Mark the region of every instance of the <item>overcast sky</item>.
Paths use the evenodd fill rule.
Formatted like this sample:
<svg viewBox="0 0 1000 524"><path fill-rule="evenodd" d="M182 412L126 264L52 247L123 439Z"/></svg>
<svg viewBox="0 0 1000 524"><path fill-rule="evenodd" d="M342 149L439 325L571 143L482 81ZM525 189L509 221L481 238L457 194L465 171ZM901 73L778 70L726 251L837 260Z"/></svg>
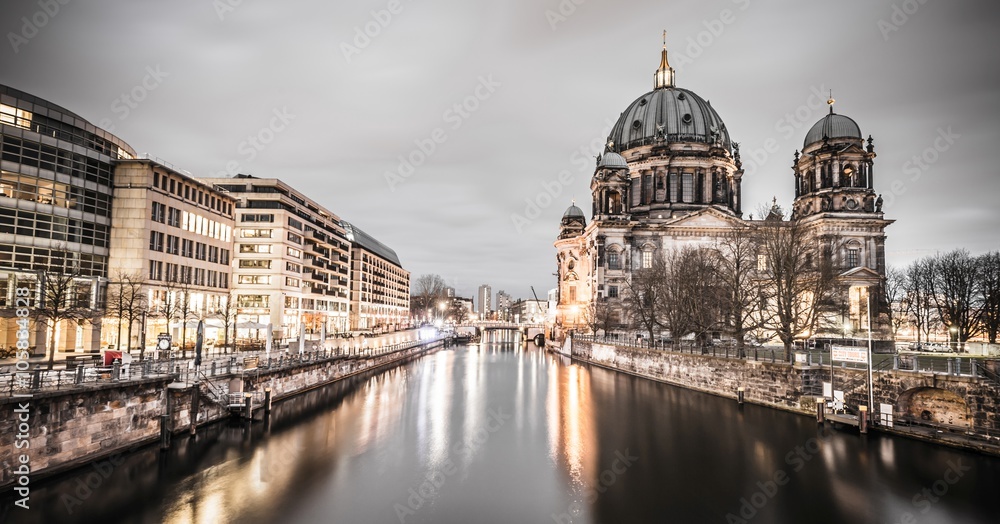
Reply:
<svg viewBox="0 0 1000 524"><path fill-rule="evenodd" d="M964 247L976 254L1000 248L1000 177L996 166L1000 132L1000 21L995 2L890 0L822 2L745 0L699 1L522 0L498 2L459 0L364 0L328 2L241 0L68 2L49 15L34 1L3 1L0 82L54 102L113 132L136 148L198 176L241 173L280 178L395 249L412 275L437 272L466 297L484 282L524 299L555 286L553 246L560 217L574 196L589 218L592 162L616 117L634 100L651 89L664 29L678 84L711 101L744 153L744 210L748 213L775 196L787 210L793 197L791 159L809 127L825 114L827 92L832 88L837 112L854 118L876 146L876 189L884 195L886 216L898 221L888 229L888 263L901 265L936 251ZM413 170L400 169L400 157L417 160Z"/></svg>

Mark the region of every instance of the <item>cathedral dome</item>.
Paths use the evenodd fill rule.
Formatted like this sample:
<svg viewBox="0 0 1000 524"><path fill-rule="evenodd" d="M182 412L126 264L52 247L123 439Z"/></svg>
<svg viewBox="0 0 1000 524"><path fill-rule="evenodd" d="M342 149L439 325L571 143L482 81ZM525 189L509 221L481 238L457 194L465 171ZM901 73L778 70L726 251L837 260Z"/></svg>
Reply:
<svg viewBox="0 0 1000 524"><path fill-rule="evenodd" d="M628 165L624 157L614 152L609 151L603 155L598 163L598 168L615 169L627 169Z"/></svg>
<svg viewBox="0 0 1000 524"><path fill-rule="evenodd" d="M725 124L710 104L692 91L670 85L658 88L639 97L622 113L609 135L610 146L613 151L622 151L635 147L655 143L661 140L669 143L690 142L717 144L727 150L731 150L731 141Z"/></svg>
<svg viewBox="0 0 1000 524"><path fill-rule="evenodd" d="M846 116L831 112L814 124L806 134L803 147L807 147L812 144L823 141L826 138L854 138L859 140L863 138L858 124L852 119Z"/></svg>
<svg viewBox="0 0 1000 524"><path fill-rule="evenodd" d="M564 219L575 218L586 219L584 212L574 203L566 210L562 218Z"/></svg>

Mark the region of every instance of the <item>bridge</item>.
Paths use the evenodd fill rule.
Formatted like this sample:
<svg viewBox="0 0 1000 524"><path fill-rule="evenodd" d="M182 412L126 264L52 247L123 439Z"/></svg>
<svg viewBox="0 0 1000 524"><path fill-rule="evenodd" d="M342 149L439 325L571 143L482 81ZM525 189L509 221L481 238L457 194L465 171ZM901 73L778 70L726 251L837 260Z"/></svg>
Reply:
<svg viewBox="0 0 1000 524"><path fill-rule="evenodd" d="M520 331L528 340L539 340L542 342L537 345L544 345L545 329L544 324L520 324L511 322L497 321L475 321L456 326L456 332L461 333L473 333L478 334L490 331Z"/></svg>

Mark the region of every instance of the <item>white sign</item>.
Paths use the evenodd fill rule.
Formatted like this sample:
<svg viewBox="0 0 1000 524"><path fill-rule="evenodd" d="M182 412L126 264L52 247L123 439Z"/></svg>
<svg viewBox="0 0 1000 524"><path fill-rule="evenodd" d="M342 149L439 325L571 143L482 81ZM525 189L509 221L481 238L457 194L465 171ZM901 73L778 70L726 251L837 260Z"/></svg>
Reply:
<svg viewBox="0 0 1000 524"><path fill-rule="evenodd" d="M836 361L862 363L867 363L867 348L860 349L851 347L832 346L832 360Z"/></svg>

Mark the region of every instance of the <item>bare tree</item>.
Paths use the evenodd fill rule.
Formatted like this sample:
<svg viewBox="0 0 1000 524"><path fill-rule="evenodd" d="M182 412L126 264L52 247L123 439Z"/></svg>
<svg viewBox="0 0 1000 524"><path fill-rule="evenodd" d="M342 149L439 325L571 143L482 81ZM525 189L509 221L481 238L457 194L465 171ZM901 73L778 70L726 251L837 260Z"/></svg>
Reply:
<svg viewBox="0 0 1000 524"><path fill-rule="evenodd" d="M718 254L713 249L697 247L688 247L679 251L678 266L671 273L672 278L678 279L681 293L671 305L680 310L681 315L686 315L686 323L690 330L694 332L696 341L704 349L711 340L711 332L720 329L720 306L722 302L723 289L716 279L718 272Z"/></svg>
<svg viewBox="0 0 1000 524"><path fill-rule="evenodd" d="M949 339L957 349L964 349L964 343L979 329L979 313L977 297L979 270L976 260L965 250L956 250L948 253L937 255L931 259L934 277L930 280L932 297L943 324L948 329Z"/></svg>
<svg viewBox="0 0 1000 524"><path fill-rule="evenodd" d="M905 284L905 307L914 325L917 336L915 341L919 347L922 340L926 341L936 318L932 296L933 265L929 259L922 259L913 262L905 270L906 277Z"/></svg>
<svg viewBox="0 0 1000 524"><path fill-rule="evenodd" d="M592 334L596 335L598 331L603 329L606 334L609 331L613 322L613 312L606 298L600 298L591 302L584 310L584 319Z"/></svg>
<svg viewBox="0 0 1000 524"><path fill-rule="evenodd" d="M790 359L794 341L815 331L822 311L821 306L829 302L833 289L834 278L829 257L823 257L817 240L800 224L784 221L779 217L775 219L770 215L758 228L758 240L762 282L767 289L767 310L763 317L763 323L783 342L786 360Z"/></svg>
<svg viewBox="0 0 1000 524"><path fill-rule="evenodd" d="M191 290L191 286L188 279L182 276L181 282L178 283L177 290L180 296L177 300L177 311L179 319L181 323L181 342L182 358L186 358L187 343L186 334L186 329L187 321L193 317L192 305L190 300Z"/></svg>
<svg viewBox="0 0 1000 524"><path fill-rule="evenodd" d="M220 320L223 326L224 344L224 351L228 354L229 346L229 338L230 330L233 329L233 339L235 343L235 328L237 312L234 293L230 290L228 294L223 298L223 302L215 313Z"/></svg>
<svg viewBox="0 0 1000 524"><path fill-rule="evenodd" d="M1000 328L1000 252L990 252L977 258L980 272L978 291L981 306L980 319L982 330L987 337L990 344L996 344L998 332Z"/></svg>
<svg viewBox="0 0 1000 524"><path fill-rule="evenodd" d="M626 291L623 300L624 309L630 315L633 325L643 330L648 334L650 343L654 340L655 332L661 324L657 317L661 306L661 294L664 287L663 278L665 271L665 264L662 257L654 257L650 268L642 268L634 270L626 281Z"/></svg>
<svg viewBox="0 0 1000 524"><path fill-rule="evenodd" d="M118 271L115 279L110 284L107 291L106 311L112 313L117 323L117 329L116 348L121 350L122 344L122 334L127 310L126 299L125 278L122 272Z"/></svg>
<svg viewBox="0 0 1000 524"><path fill-rule="evenodd" d="M718 261L716 267L716 278L720 286L720 307L724 322L724 330L734 341L739 358L745 357L745 336L759 326L761 322L759 309L762 290L756 273L757 265L757 246L755 233L749 229L737 229L717 244Z"/></svg>
<svg viewBox="0 0 1000 524"><path fill-rule="evenodd" d="M461 324L467 322L469 317L468 310L459 300L452 300L449 305L447 315L454 320L457 324Z"/></svg>
<svg viewBox="0 0 1000 524"><path fill-rule="evenodd" d="M889 320L894 339L899 330L907 322L907 315L905 303L906 291L906 281L907 277L905 271L896 267L889 267L886 273L885 288L886 298L889 306L888 310Z"/></svg>
<svg viewBox="0 0 1000 524"><path fill-rule="evenodd" d="M49 350L48 369L52 369L54 362L54 357L57 350L56 328L61 322L68 321L83 322L94 318L96 311L90 307L91 286L89 280L83 280L84 276L76 269L64 271L54 267L50 267L40 272L39 288L40 294L39 300L34 310L35 317L39 320L44 320L51 329L51 336L48 346Z"/></svg>
<svg viewBox="0 0 1000 524"><path fill-rule="evenodd" d="M436 274L427 274L419 276L414 283L414 290L411 299L411 310L413 315L418 317L429 318L433 315L433 310L439 300L446 297L446 291L447 287L443 278Z"/></svg>

